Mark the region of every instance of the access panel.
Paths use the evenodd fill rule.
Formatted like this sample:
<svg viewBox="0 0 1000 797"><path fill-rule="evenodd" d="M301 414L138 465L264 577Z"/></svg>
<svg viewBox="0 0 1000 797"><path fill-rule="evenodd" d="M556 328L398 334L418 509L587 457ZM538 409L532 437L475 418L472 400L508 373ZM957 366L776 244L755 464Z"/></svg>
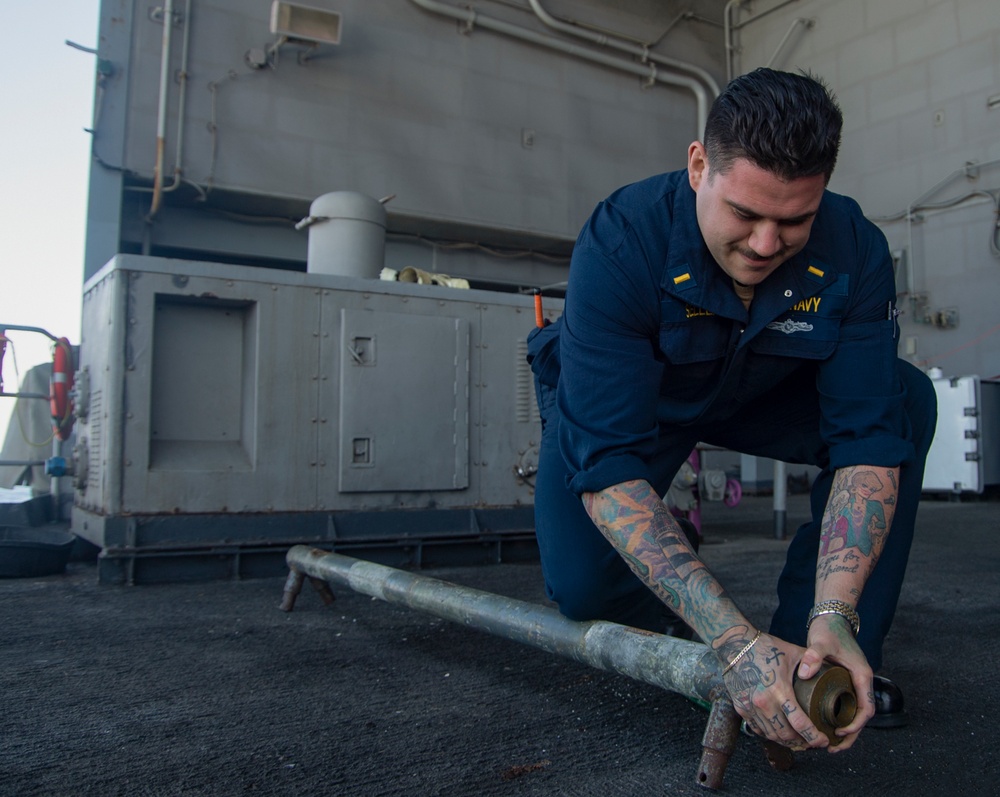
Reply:
<svg viewBox="0 0 1000 797"><path fill-rule="evenodd" d="M343 492L404 492L466 489L469 485L469 384L470 326L467 320L455 317L400 314L343 308L341 312L340 449L339 489Z"/></svg>

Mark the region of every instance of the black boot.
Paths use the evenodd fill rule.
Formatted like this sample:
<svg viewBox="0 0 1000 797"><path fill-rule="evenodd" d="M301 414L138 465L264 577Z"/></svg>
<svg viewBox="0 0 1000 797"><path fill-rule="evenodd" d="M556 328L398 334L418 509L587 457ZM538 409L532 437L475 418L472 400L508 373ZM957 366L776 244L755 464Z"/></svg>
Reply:
<svg viewBox="0 0 1000 797"><path fill-rule="evenodd" d="M873 691L875 706L875 716L868 722L866 727L882 729L902 727L908 724L908 717L905 711L903 694L899 687L888 678L876 675L873 679Z"/></svg>

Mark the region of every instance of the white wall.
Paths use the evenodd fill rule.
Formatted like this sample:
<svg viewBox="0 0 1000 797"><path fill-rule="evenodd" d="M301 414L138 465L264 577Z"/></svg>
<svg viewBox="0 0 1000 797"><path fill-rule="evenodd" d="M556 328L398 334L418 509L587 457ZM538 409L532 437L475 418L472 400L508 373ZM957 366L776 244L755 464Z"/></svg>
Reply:
<svg viewBox="0 0 1000 797"><path fill-rule="evenodd" d="M906 208L919 201L923 205L957 199L973 191L1000 192L1000 107L987 108L988 99L1000 96L1000 3L995 0L815 0L791 3L738 30L737 74L769 63L781 39L799 17L813 21L811 29L798 27L773 66L785 69L807 69L825 78L841 101L845 116L845 134L840 160L830 188L855 197L884 230L892 248L905 250L911 267L897 274L902 324L901 354L922 367L939 366L948 375L1000 376L1000 257L990 251L990 237L998 232L991 198L977 197L950 209L919 208L920 222L906 223ZM944 329L922 320L927 313L943 310L957 312L957 327ZM752 13L742 9L737 24L780 4L755 2ZM971 179L964 174L967 161L982 164Z"/></svg>

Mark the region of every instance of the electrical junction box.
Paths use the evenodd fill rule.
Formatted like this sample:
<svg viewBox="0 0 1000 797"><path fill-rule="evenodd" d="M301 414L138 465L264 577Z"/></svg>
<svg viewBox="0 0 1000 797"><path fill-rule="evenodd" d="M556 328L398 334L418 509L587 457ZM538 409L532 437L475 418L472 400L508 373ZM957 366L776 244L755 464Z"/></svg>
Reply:
<svg viewBox="0 0 1000 797"><path fill-rule="evenodd" d="M283 0L274 0L271 7L270 22L270 32L274 34L296 40L320 44L339 45L341 38L341 13Z"/></svg>
<svg viewBox="0 0 1000 797"><path fill-rule="evenodd" d="M958 377L932 379L938 402L938 419L935 435L926 464L923 485L924 492L982 493L987 487L1000 484L1000 381L983 380L974 375Z"/></svg>

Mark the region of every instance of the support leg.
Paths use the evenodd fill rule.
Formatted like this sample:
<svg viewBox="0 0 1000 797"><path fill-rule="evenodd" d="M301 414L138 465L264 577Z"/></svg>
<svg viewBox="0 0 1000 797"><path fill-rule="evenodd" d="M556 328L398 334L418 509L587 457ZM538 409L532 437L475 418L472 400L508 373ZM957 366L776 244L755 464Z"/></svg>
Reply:
<svg viewBox="0 0 1000 797"><path fill-rule="evenodd" d="M318 594L325 605L328 606L332 604L335 600L335 596L330 589L326 581L315 577L310 577L309 579L311 584Z"/></svg>
<svg viewBox="0 0 1000 797"><path fill-rule="evenodd" d="M294 569L290 569L285 583L282 600L280 607L281 611L290 612L293 610L295 602L302 588L304 580L303 574Z"/></svg>
<svg viewBox="0 0 1000 797"><path fill-rule="evenodd" d="M740 718L728 698L720 698L713 703L703 739L703 753L697 775L699 785L715 790L722 788L725 770L736 745L739 734Z"/></svg>

